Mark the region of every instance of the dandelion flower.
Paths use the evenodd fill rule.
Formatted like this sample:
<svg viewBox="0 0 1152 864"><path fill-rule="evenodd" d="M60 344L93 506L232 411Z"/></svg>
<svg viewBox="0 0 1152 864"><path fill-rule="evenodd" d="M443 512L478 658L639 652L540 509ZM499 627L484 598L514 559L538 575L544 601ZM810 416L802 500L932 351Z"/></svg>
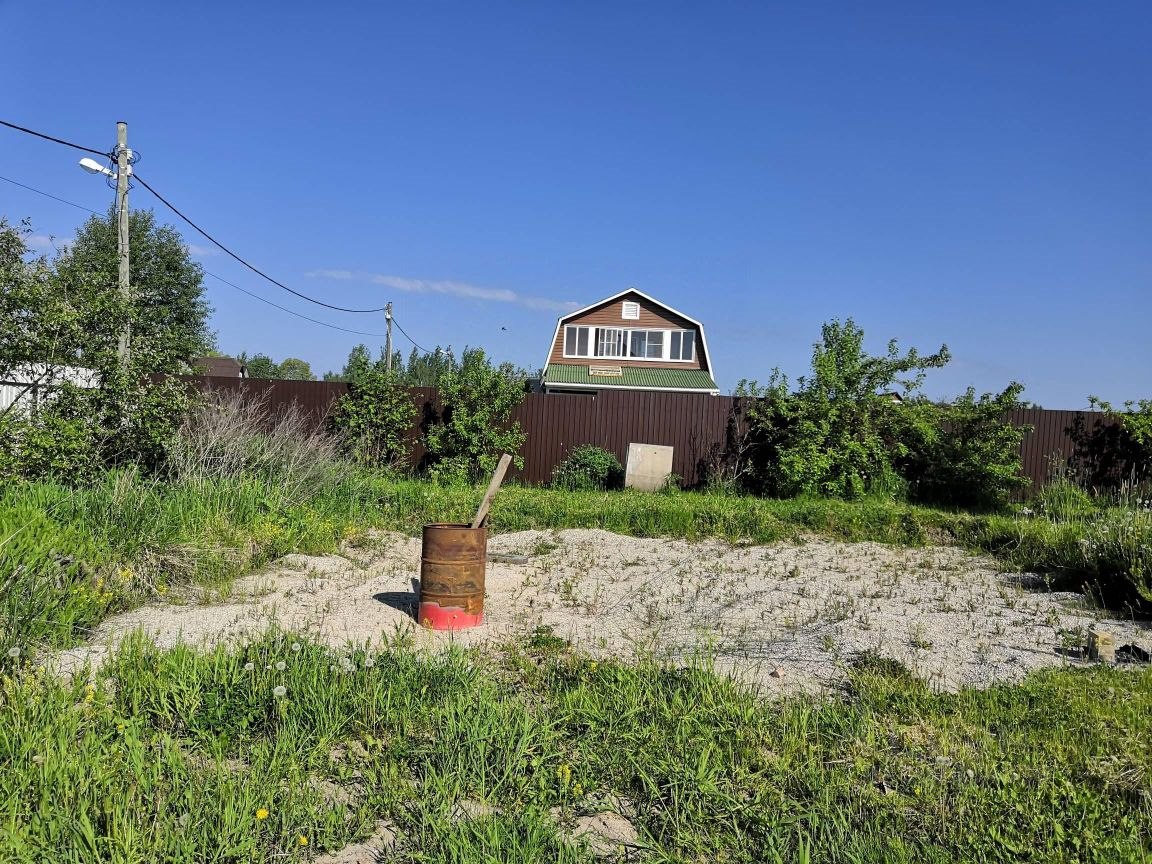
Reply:
<svg viewBox="0 0 1152 864"><path fill-rule="evenodd" d="M284 661L278 661L275 665L276 671L283 671L286 669L286 665Z"/></svg>
<svg viewBox="0 0 1152 864"><path fill-rule="evenodd" d="M297 840L298 845L302 847L308 846L309 841L306 835L300 834Z"/></svg>
<svg viewBox="0 0 1152 864"><path fill-rule="evenodd" d="M12 659L18 659L21 653L20 648L16 646L12 646L7 652L7 656Z"/></svg>
<svg viewBox="0 0 1152 864"><path fill-rule="evenodd" d="M298 652L302 649L302 645L298 642L293 642L290 649L294 652Z"/></svg>
<svg viewBox="0 0 1152 864"><path fill-rule="evenodd" d="M278 698L281 698L285 696L287 692L286 687L282 685L278 685L273 690L273 695Z"/></svg>
<svg viewBox="0 0 1152 864"><path fill-rule="evenodd" d="M364 661L364 668L373 668L375 664L375 660L371 657L367 657Z"/></svg>
<svg viewBox="0 0 1152 864"><path fill-rule="evenodd" d="M255 816L258 821L262 821L268 818L270 812L265 808L259 808L256 812Z"/></svg>
<svg viewBox="0 0 1152 864"><path fill-rule="evenodd" d="M252 671L256 668L253 662L247 662L244 667L244 671Z"/></svg>

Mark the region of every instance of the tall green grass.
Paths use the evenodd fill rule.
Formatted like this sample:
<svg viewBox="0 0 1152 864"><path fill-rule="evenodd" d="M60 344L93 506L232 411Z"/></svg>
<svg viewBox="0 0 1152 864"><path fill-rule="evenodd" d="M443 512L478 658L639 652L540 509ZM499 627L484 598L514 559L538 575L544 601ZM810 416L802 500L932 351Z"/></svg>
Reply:
<svg viewBox="0 0 1152 864"><path fill-rule="evenodd" d="M204 654L182 647L161 651L142 639L128 642L88 684L82 674L67 684L21 664L0 683L0 861L101 862L301 860L368 835L378 819L392 823L402 839L390 860L413 862L593 861L590 851L562 834L567 819L605 805L629 815L654 862L1147 862L1152 818L1152 672L1054 670L1032 676L1023 685L945 695L932 693L891 662L861 661L844 699L802 697L768 702L711 672L706 658L687 668L596 661L570 653L547 633L496 654L423 655L408 648L328 650L276 631L254 644ZM475 801L473 818L462 818L459 803Z"/></svg>

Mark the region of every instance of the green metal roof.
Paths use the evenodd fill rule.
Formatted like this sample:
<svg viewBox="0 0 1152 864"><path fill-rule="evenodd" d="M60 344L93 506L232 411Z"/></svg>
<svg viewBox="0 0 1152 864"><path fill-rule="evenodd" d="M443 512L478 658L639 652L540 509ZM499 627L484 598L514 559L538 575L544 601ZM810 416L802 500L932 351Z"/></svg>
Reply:
<svg viewBox="0 0 1152 864"><path fill-rule="evenodd" d="M579 385L599 389L622 388L660 388L709 391L718 389L710 374L704 370L637 367L623 367L621 376L594 376L589 374L589 364L554 364L547 365L543 379L544 385ZM610 366L610 363L595 363L596 366Z"/></svg>

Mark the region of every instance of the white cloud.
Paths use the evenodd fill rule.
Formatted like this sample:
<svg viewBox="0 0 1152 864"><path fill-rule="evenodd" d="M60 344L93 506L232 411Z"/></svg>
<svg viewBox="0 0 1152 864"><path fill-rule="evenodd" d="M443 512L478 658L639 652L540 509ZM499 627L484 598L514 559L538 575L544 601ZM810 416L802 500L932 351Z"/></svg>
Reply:
<svg viewBox="0 0 1152 864"><path fill-rule="evenodd" d="M508 289L487 288L456 281L431 281L381 274L335 269L310 271L307 276L334 280L366 282L410 293L425 294L439 294L489 302L511 303L532 309L556 311L571 311L580 307L577 303L523 295Z"/></svg>
<svg viewBox="0 0 1152 864"><path fill-rule="evenodd" d="M201 246L196 244L188 243L186 247L189 254L198 257L207 257L220 254L219 250L215 247L209 246Z"/></svg>
<svg viewBox="0 0 1152 864"><path fill-rule="evenodd" d="M25 244L27 248L44 252L58 251L73 243L73 238L68 238L52 237L47 235L37 234L32 234L25 238Z"/></svg>

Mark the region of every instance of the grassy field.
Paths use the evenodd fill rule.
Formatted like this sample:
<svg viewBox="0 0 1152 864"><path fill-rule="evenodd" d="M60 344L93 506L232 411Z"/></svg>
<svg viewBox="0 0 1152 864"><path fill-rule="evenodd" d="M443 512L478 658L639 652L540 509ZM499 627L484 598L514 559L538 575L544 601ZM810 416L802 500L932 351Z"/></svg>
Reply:
<svg viewBox="0 0 1152 864"><path fill-rule="evenodd" d="M301 485L258 476L155 482L124 471L80 491L51 484L12 485L0 497L0 862L299 861L367 836L382 819L398 832L397 860L415 862L592 861L592 852L568 830L578 815L609 804L632 820L650 862L1152 861L1152 671L1064 670L1036 674L1020 686L942 695L930 692L890 660L860 657L847 691L835 698L798 697L767 703L709 671L707 660L678 671L653 663L599 663L573 654L546 632L493 658L457 653L429 658L401 644L370 652L363 646L334 653L297 636L273 633L251 646L205 654L129 641L99 673L62 682L38 669L38 654L81 641L107 615L195 584L219 586L284 552L326 552L372 528L415 533L424 522L468 519L482 491L342 470ZM1026 514L966 514L879 501L769 500L692 493L568 492L509 487L499 495L492 516L494 530L601 528L629 535L767 543L815 533L836 539L912 545L952 541L999 555L1009 566L1064 572L1130 599L1147 590L1152 564L1152 516L1137 507Z"/></svg>
<svg viewBox="0 0 1152 864"><path fill-rule="evenodd" d="M0 493L0 651L38 649L74 644L105 616L186 584L220 584L288 551L323 552L370 528L416 533L424 522L468 520L482 491L345 471L312 485L287 488L273 478L253 476L165 483L143 479L131 472L108 473L100 484L77 490L46 483L9 486ZM736 542L767 543L814 533L841 540L918 545L928 542L954 542L999 556L1008 566L1068 574L1075 583L1091 582L1111 601L1152 600L1152 512L1131 508L1075 514L1075 518L959 513L883 501L775 500L695 493L571 492L509 486L498 497L490 518L494 530L596 528L645 537L721 538Z"/></svg>
<svg viewBox="0 0 1152 864"><path fill-rule="evenodd" d="M934 695L891 661L861 657L842 698L762 701L709 671L706 659L687 669L597 662L571 654L548 632L483 660L461 652L429 658L403 646L331 652L290 634L272 633L249 647L204 654L131 642L93 679L65 683L18 664L3 677L0 716L0 859L6 862L221 862L301 860L367 836L384 819L400 836L394 860L414 862L591 862L590 849L563 834L576 815L608 805L631 819L650 862L1140 862L1152 857L1152 672L1059 670L1032 676L1023 686ZM471 802L472 818L462 818L459 802Z"/></svg>

